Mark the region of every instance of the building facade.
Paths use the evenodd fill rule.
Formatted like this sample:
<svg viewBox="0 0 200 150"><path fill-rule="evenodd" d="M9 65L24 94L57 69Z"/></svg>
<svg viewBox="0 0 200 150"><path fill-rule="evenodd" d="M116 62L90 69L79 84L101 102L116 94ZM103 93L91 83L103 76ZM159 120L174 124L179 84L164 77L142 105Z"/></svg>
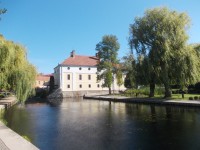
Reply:
<svg viewBox="0 0 200 150"><path fill-rule="evenodd" d="M70 57L69 57L60 64L54 68L54 77L55 85L56 85L63 91L69 92L82 91L88 91L86 92L93 91L108 91L108 88L104 88L102 87L103 81L98 81L97 78L97 65L100 59L96 56L88 56L76 55L74 50L70 53ZM125 90L125 89L123 85L121 87L117 86L116 82L114 79L114 83L112 86L112 90L118 91L121 90Z"/></svg>
<svg viewBox="0 0 200 150"><path fill-rule="evenodd" d="M35 88L47 88L49 85L50 77L51 75L38 74L36 78Z"/></svg>

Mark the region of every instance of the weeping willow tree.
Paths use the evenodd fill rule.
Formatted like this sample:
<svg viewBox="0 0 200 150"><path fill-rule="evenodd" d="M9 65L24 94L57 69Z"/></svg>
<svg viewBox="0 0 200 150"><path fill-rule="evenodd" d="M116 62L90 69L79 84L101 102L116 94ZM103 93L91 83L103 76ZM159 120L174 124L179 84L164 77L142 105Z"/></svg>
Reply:
<svg viewBox="0 0 200 150"><path fill-rule="evenodd" d="M27 98L28 97L34 94L34 87L36 76L36 70L34 66L28 62L26 55L26 51L24 47L11 41L7 41L3 36L0 36L0 89L3 90L10 91L14 91L16 94L17 98L20 102L24 102Z"/></svg>
<svg viewBox="0 0 200 150"><path fill-rule="evenodd" d="M139 17L135 18L134 23L130 25L130 31L129 44L131 49L136 51L137 57L142 55L148 58L148 69L145 73L148 78L150 73L153 75L152 82L149 82L150 86L150 90L154 91L155 86L158 80L162 83L165 88L165 97L171 97L171 90L170 85L175 83L184 85L187 83L191 83L195 82L198 78L199 74L199 60L195 52L192 48L188 46L187 42L189 37L186 32L190 25L190 20L189 16L185 13L180 13L169 9L165 7L150 9L146 11L143 17Z"/></svg>

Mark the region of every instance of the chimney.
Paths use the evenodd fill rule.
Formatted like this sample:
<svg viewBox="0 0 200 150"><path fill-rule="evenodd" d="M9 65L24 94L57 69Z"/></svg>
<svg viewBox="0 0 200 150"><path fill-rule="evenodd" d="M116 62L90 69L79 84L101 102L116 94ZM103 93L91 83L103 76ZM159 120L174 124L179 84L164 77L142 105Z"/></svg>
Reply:
<svg viewBox="0 0 200 150"><path fill-rule="evenodd" d="M75 57L75 50L72 50L71 54L70 55L71 57Z"/></svg>

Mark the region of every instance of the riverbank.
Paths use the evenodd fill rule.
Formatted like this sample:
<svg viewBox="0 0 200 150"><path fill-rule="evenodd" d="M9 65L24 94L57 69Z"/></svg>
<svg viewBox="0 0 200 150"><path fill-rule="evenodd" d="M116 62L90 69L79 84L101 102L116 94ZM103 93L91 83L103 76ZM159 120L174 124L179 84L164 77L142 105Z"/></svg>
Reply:
<svg viewBox="0 0 200 150"><path fill-rule="evenodd" d="M7 109L12 106L16 104L17 102L17 100L15 96L10 96L8 97L7 97L0 99L0 111L6 109Z"/></svg>
<svg viewBox="0 0 200 150"><path fill-rule="evenodd" d="M0 123L0 149L3 150L38 150L38 148L33 145L33 144L29 142L19 135L7 127L1 122Z"/></svg>
<svg viewBox="0 0 200 150"><path fill-rule="evenodd" d="M33 144L29 142L12 130L10 129L0 121L0 150L38 150L38 148L33 145ZM17 100L15 96L11 96L4 98L0 99L0 115L7 109L16 104L17 102Z"/></svg>
<svg viewBox="0 0 200 150"><path fill-rule="evenodd" d="M122 96L114 95L98 95L96 96L84 96L84 99L99 100L115 102L133 103L149 104L162 105L181 106L192 107L200 107L200 101L196 100L167 100L163 99L149 98L131 98Z"/></svg>

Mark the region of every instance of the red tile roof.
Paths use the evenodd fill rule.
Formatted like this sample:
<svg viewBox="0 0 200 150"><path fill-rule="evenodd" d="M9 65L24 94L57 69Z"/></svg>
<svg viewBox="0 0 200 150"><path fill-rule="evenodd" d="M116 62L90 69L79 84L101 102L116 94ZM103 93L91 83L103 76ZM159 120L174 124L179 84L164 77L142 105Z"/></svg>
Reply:
<svg viewBox="0 0 200 150"><path fill-rule="evenodd" d="M39 81L49 81L50 79L50 75L37 75L36 80Z"/></svg>
<svg viewBox="0 0 200 150"><path fill-rule="evenodd" d="M75 55L72 57L70 57L65 60L61 63L62 65L75 66L96 66L98 64L99 58L98 58L94 56L87 56Z"/></svg>

